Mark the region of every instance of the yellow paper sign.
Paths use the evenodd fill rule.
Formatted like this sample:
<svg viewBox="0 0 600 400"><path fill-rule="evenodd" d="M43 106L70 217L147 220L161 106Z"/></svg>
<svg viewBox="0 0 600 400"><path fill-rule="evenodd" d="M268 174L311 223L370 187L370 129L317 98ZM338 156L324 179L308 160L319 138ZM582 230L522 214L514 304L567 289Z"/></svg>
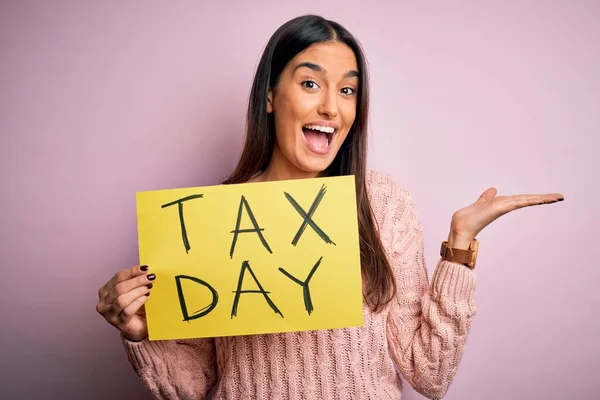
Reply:
<svg viewBox="0 0 600 400"><path fill-rule="evenodd" d="M357 212L354 176L337 177L202 187L142 192L137 193L137 204L140 263L149 265L156 278L146 308L150 340L210 337L325 329L363 325L363 311Z"/></svg>

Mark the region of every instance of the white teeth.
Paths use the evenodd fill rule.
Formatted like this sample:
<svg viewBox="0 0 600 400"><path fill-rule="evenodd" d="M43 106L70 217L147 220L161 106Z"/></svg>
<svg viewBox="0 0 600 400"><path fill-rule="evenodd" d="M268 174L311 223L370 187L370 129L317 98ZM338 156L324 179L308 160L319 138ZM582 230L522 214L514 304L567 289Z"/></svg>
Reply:
<svg viewBox="0 0 600 400"><path fill-rule="evenodd" d="M312 130L315 130L330 134L334 133L335 129L336 128L323 126L315 125L306 125L305 127Z"/></svg>

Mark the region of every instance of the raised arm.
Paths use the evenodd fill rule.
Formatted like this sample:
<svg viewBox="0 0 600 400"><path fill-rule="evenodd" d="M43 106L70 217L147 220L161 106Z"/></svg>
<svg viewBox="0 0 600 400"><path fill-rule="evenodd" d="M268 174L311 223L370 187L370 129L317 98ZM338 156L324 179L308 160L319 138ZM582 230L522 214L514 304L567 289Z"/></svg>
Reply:
<svg viewBox="0 0 600 400"><path fill-rule="evenodd" d="M461 264L439 260L431 282L429 283L424 252L423 231L413 198L407 189L395 183L390 186L390 200L385 218L386 231L381 233L394 273L397 289L396 295L390 307L387 324L387 332L390 351L397 365L405 378L418 392L432 399L439 399L445 395L458 368L465 346L471 323L476 311L474 303L475 277L473 271Z"/></svg>

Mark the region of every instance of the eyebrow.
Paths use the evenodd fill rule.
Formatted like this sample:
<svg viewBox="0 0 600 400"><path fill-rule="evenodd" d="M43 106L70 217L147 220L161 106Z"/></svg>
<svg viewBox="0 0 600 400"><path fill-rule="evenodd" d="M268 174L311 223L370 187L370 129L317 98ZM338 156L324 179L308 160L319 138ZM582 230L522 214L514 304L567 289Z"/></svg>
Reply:
<svg viewBox="0 0 600 400"><path fill-rule="evenodd" d="M319 65L311 62L302 62L295 67L294 72L298 69L304 67L308 68L316 72L327 74L328 71L326 69ZM354 70L349 70L344 76L344 78L360 77L360 73L358 71Z"/></svg>

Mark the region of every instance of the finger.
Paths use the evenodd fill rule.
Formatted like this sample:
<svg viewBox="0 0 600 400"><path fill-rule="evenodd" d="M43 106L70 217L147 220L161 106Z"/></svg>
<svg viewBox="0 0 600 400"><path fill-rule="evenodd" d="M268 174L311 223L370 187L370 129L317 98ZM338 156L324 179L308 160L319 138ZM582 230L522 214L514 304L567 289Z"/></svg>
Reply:
<svg viewBox="0 0 600 400"><path fill-rule="evenodd" d="M146 287L151 288L152 282L156 279L156 275L154 273L150 273L137 276L128 280L117 283L105 296L104 301L108 304L112 304L116 298L126 293L138 288L146 286Z"/></svg>
<svg viewBox="0 0 600 400"><path fill-rule="evenodd" d="M134 300L131 304L124 308L118 316L118 318L121 322L125 323L130 320L147 301L149 297L146 295L142 295Z"/></svg>
<svg viewBox="0 0 600 400"><path fill-rule="evenodd" d="M549 194L541 195L544 204L554 203L558 201L562 201L564 200L564 196L562 194L558 193L551 193L553 194Z"/></svg>
<svg viewBox="0 0 600 400"><path fill-rule="evenodd" d="M101 297L110 291L117 283L133 278L133 277L145 274L148 272L148 265L135 265L133 267L119 271L101 288L99 292L99 296Z"/></svg>
<svg viewBox="0 0 600 400"><path fill-rule="evenodd" d="M556 200L560 198L564 199L563 195L559 193L551 193L541 194L537 193L539 194L524 194L514 195L510 197L539 197L546 200Z"/></svg>
<svg viewBox="0 0 600 400"><path fill-rule="evenodd" d="M108 320L114 319L115 313L115 301L119 296L112 298L113 291L111 291L111 297L106 297L102 298L97 304L96 309L98 313L102 315ZM152 282L142 287L140 286L133 289L139 289L138 291L132 294L124 293L122 295L128 294L128 296L123 296L119 301L123 303L117 304L117 308L126 306L126 302L130 296L134 296L138 293L149 295L149 294L153 286ZM106 301L110 298L112 301Z"/></svg>
<svg viewBox="0 0 600 400"><path fill-rule="evenodd" d="M521 208L529 206L546 204L553 203L564 200L564 198L561 194L556 193L552 194L530 194L516 195L510 196L508 200L508 204L514 209Z"/></svg>
<svg viewBox="0 0 600 400"><path fill-rule="evenodd" d="M529 206L531 206L545 203L543 197L536 195L516 195L512 197L511 205L513 209L517 209Z"/></svg>
<svg viewBox="0 0 600 400"><path fill-rule="evenodd" d="M109 310L109 306L103 301L99 301L97 304L96 309L97 312L103 316L106 317L107 314Z"/></svg>
<svg viewBox="0 0 600 400"><path fill-rule="evenodd" d="M145 295L149 293L151 289L145 286L143 286L130 291L119 296L115 300L110 306L107 315L107 319L115 320L123 310L132 304L137 298L142 297L146 297Z"/></svg>

